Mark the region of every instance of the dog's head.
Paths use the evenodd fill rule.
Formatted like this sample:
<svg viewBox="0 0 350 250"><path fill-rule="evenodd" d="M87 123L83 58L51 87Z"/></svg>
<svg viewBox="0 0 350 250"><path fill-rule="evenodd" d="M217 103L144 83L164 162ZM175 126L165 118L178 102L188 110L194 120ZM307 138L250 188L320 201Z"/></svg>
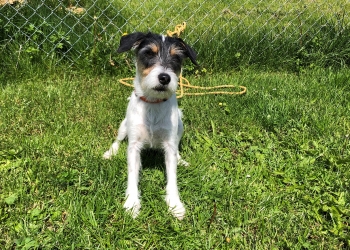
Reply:
<svg viewBox="0 0 350 250"><path fill-rule="evenodd" d="M182 63L185 58L189 58L193 64L197 65L196 58L196 52L181 39L159 35L151 33L145 33L137 32L128 35L122 36L118 50L119 53L134 49L136 54L136 61L137 73L134 85L136 94L144 96L148 98L157 98L166 99L176 92L178 82L178 78L181 72Z"/></svg>

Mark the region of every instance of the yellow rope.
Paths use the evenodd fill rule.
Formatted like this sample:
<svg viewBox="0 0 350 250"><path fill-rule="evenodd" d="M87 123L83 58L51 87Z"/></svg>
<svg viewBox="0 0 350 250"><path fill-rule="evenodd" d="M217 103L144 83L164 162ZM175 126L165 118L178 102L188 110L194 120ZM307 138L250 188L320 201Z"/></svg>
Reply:
<svg viewBox="0 0 350 250"><path fill-rule="evenodd" d="M240 89L240 91L209 91L209 92L206 90L220 89L237 88L237 86L233 85L222 85L210 87L197 86L191 85L189 81L186 78L182 77L182 72L179 77L180 81L179 82L180 90L177 91L177 98L181 98L186 95L187 96L196 96L200 95L217 94L238 95L241 95L246 93L247 89L245 86L238 86ZM181 33L185 30L186 26L186 22L181 23L183 24L177 25L175 27L175 31L167 31L167 35L171 37L175 35L175 36L179 37ZM125 78L119 80L120 83L129 87L133 87L134 86L126 81L134 80L134 78ZM185 93L184 88L190 89L194 89L205 90L204 92L186 92ZM183 83L184 80L187 83Z"/></svg>
<svg viewBox="0 0 350 250"><path fill-rule="evenodd" d="M167 34L169 37L173 37L175 35L176 37L180 37L180 35L186 28L186 22L182 22L184 23L175 26L175 30L173 32L169 30L167 30Z"/></svg>
<svg viewBox="0 0 350 250"><path fill-rule="evenodd" d="M209 87L197 86L191 85L189 81L185 78L180 75L180 84L179 82L180 87L180 91L177 91L177 93L180 92L180 94L176 96L178 97L176 98L181 98L186 95L187 96L196 96L200 95L217 94L239 95L245 94L247 90L245 86L240 86L238 87L242 90L240 91L212 91L206 92L208 91L200 92L184 92L184 87L190 89L210 90L220 89L237 88L236 86L232 85L222 85ZM183 83L183 79L185 82L187 83Z"/></svg>
<svg viewBox="0 0 350 250"><path fill-rule="evenodd" d="M217 89L221 89L226 88L224 89L230 88L232 89L237 87L233 85L222 85L210 87L195 86L190 84L190 82L185 78L181 76L180 75L180 80L179 84L180 88L176 93L177 93L177 97L178 99L183 97L184 96L197 96L201 95L218 94L237 95L241 95L246 93L247 89L243 85L238 87L242 90L240 91L230 91L232 92L226 91L212 91L206 92L208 91L200 92L185 92L184 89L186 88L191 89L210 90ZM133 85L132 84L127 82L127 81L131 81L135 79L133 78L124 78L119 80L120 83L124 85L129 87L133 87ZM185 81L185 83L182 82Z"/></svg>

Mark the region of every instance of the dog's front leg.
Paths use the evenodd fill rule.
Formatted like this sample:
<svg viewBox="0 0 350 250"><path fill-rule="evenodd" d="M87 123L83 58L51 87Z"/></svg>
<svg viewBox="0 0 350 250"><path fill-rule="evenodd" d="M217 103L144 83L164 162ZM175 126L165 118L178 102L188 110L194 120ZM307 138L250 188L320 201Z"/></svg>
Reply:
<svg viewBox="0 0 350 250"><path fill-rule="evenodd" d="M180 199L177 184L177 161L178 163L177 154L177 147L174 145L165 145L165 154L166 170L167 176L166 197L166 201L170 211L176 217L180 220L184 219L185 212L185 208Z"/></svg>
<svg viewBox="0 0 350 250"><path fill-rule="evenodd" d="M133 143L129 143L128 150L127 158L128 166L128 178L126 194L126 201L123 207L129 212L130 212L133 218L136 218L139 213L141 207L138 188L139 173L141 165L140 155L141 147L141 142L135 142Z"/></svg>

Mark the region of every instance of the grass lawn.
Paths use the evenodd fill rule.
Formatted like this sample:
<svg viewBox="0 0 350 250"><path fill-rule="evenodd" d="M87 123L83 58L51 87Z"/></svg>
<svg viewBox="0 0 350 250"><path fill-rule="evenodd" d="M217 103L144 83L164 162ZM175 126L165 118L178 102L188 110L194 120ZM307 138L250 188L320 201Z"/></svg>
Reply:
<svg viewBox="0 0 350 250"><path fill-rule="evenodd" d="M182 157L190 163L190 167L178 167L178 182L182 200L187 208L186 218L180 222L169 214L164 200L165 190L165 174L162 153L147 150L143 155L143 170L140 182L142 197L142 208L139 217L134 220L122 209L126 184L126 143L122 144L119 154L112 160L106 161L101 157L116 135L118 126L125 114L126 100L131 90L116 81L129 75L96 75L58 69L43 75L35 74L10 81L0 86L0 249L345 249L350 247L350 181L350 86L350 72L346 69L336 71L320 69L307 70L300 74L262 71L253 69L189 76L190 83L197 85L241 84L249 88L245 96L218 96L185 97L179 101L184 114L185 133L181 145Z"/></svg>

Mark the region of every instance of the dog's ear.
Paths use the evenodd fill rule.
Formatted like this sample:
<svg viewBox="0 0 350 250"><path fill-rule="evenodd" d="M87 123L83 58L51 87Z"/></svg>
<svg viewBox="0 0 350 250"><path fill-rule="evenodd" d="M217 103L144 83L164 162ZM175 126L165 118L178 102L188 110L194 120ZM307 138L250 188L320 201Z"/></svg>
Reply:
<svg viewBox="0 0 350 250"><path fill-rule="evenodd" d="M136 32L126 35L122 36L120 40L120 44L118 49L117 52L120 53L127 51L135 47L145 38L146 34L145 34L141 32Z"/></svg>
<svg viewBox="0 0 350 250"><path fill-rule="evenodd" d="M197 53L188 45L180 38L176 38L180 40L180 43L182 47L183 47L185 51L185 55L189 58L194 65L198 66L198 64L196 60L197 56Z"/></svg>

